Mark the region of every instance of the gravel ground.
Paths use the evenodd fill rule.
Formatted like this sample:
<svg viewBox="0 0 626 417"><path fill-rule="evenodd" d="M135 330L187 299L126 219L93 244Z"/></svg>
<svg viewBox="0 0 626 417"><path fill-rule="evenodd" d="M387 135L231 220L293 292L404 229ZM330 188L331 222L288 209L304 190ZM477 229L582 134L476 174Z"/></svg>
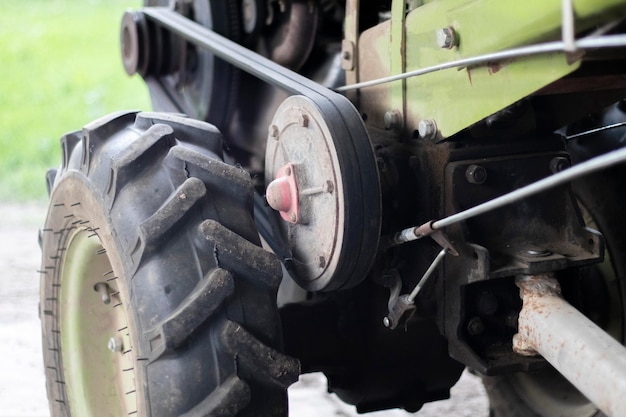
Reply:
<svg viewBox="0 0 626 417"><path fill-rule="evenodd" d="M37 314L39 277L36 271L39 267L40 254L37 242L37 231L44 221L45 209L42 205L6 205L0 205L0 267L5 276L0 279L0 382L0 417L49 417L48 412L42 361L39 322ZM375 417L398 417L414 415L421 417L461 416L484 417L488 415L486 397L478 378L465 372L460 381L452 390L451 399L425 405L418 413L412 414L397 410L393 410L368 414ZM326 393L324 376L320 374L301 375L300 381L289 388L290 404L290 417L357 416L354 407L344 404L336 396Z"/></svg>

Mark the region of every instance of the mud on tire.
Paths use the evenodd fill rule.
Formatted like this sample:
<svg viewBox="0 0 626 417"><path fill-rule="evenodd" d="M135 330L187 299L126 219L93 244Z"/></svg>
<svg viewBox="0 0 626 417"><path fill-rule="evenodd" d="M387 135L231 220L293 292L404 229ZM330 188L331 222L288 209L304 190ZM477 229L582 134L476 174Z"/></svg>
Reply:
<svg viewBox="0 0 626 417"><path fill-rule="evenodd" d="M112 114L62 138L63 166L47 175L50 203L46 223L42 230L41 307L44 358L48 393L52 416L124 415L161 416L287 416L286 387L298 378L299 362L280 353L282 341L275 296L282 272L277 258L261 249L252 217L252 185L248 174L221 161L221 135L211 124L161 113L125 113Z"/></svg>

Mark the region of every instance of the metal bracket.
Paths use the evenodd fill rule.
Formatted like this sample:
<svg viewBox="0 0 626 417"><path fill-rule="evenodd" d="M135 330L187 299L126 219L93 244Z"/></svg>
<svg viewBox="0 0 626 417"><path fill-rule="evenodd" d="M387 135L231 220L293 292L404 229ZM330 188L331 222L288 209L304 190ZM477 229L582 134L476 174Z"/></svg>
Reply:
<svg viewBox="0 0 626 417"><path fill-rule="evenodd" d="M441 262L448 251L448 250L444 248L438 254L410 294L403 295L394 297L394 292L392 288L389 304L389 313L383 320L383 324L390 329L395 329L399 325L408 321L414 313L416 308L414 301L424 285L433 274L437 267Z"/></svg>

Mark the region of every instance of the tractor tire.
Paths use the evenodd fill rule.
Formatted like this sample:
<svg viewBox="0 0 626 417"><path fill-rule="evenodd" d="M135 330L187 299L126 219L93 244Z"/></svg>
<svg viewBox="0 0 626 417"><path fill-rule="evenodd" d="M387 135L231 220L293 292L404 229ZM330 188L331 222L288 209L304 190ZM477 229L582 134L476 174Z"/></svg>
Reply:
<svg viewBox="0 0 626 417"><path fill-rule="evenodd" d="M60 169L47 174L50 203L44 227L40 233L42 252L40 308L47 390L52 417L71 416L273 416L287 416L286 388L299 377L299 362L280 353L283 338L275 299L282 272L278 259L261 248L252 215L252 184L247 172L223 163L220 131L207 123L168 114L123 112L105 117L61 138L63 157Z"/></svg>
<svg viewBox="0 0 626 417"><path fill-rule="evenodd" d="M605 260L600 264L585 268L561 280L562 287L576 279L575 287L569 289L569 301L597 324L622 343L626 342L626 230L622 215L626 210L626 196L623 192L626 182L626 168L622 165L593 174L573 182L573 187L587 226L598 230L604 235L606 246ZM583 417L599 417L604 415L552 367L538 372L483 378L490 403L491 417L555 417L560 416ZM598 133L568 142L566 148L575 164L622 147L626 144L626 129L616 129ZM626 103L618 103L599 115L592 116L573 127L574 132L589 130L626 120ZM565 296L567 287L562 289Z"/></svg>

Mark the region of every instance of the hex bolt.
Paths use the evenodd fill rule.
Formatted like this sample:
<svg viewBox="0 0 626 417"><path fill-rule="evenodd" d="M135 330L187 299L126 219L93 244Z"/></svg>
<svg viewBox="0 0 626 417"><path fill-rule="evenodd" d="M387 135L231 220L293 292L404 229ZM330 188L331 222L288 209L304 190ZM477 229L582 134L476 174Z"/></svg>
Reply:
<svg viewBox="0 0 626 417"><path fill-rule="evenodd" d="M431 119L424 119L419 122L418 127L418 132L421 138L428 140L435 139L437 132L437 127L435 121Z"/></svg>
<svg viewBox="0 0 626 417"><path fill-rule="evenodd" d="M111 300L110 295L110 289L108 284L101 282L96 284L95 283L94 290L99 293L100 293L102 302L105 304L110 304Z"/></svg>
<svg viewBox="0 0 626 417"><path fill-rule="evenodd" d="M274 125L271 125L269 128L269 134L271 138L277 139L278 138L280 133L279 130L278 126Z"/></svg>
<svg viewBox="0 0 626 417"><path fill-rule="evenodd" d="M457 45L457 36L455 31L453 27L446 27L441 29L436 32L437 42L438 46L443 49L451 49Z"/></svg>
<svg viewBox="0 0 626 417"><path fill-rule="evenodd" d="M384 126L386 130L391 130L396 129L400 127L402 123L402 116L399 111L394 109L389 111L385 112L384 117Z"/></svg>
<svg viewBox="0 0 626 417"><path fill-rule="evenodd" d="M243 28L246 34L250 34L253 33L256 27L256 23L258 18L258 13L256 3L254 0L242 0L241 4L241 8L243 24Z"/></svg>
<svg viewBox="0 0 626 417"><path fill-rule="evenodd" d="M298 122L301 127L308 127L309 123L309 117L305 114L300 114L298 118Z"/></svg>
<svg viewBox="0 0 626 417"><path fill-rule="evenodd" d="M484 332L485 328L483 321L478 317L474 317L468 322L467 326L467 330L469 334L475 336L480 334Z"/></svg>
<svg viewBox="0 0 626 417"><path fill-rule="evenodd" d="M550 162L550 169L553 173L557 173L562 171L565 169L569 168L570 164L569 160L567 158L563 157L554 157Z"/></svg>
<svg viewBox="0 0 626 417"><path fill-rule="evenodd" d="M466 178L469 183L479 185L484 183L487 179L487 172L485 168L479 165L471 164L467 169L465 174Z"/></svg>
<svg viewBox="0 0 626 417"><path fill-rule="evenodd" d="M111 337L108 342L107 346L110 351L114 353L117 352L122 352L123 348L123 342L121 338L117 337Z"/></svg>

